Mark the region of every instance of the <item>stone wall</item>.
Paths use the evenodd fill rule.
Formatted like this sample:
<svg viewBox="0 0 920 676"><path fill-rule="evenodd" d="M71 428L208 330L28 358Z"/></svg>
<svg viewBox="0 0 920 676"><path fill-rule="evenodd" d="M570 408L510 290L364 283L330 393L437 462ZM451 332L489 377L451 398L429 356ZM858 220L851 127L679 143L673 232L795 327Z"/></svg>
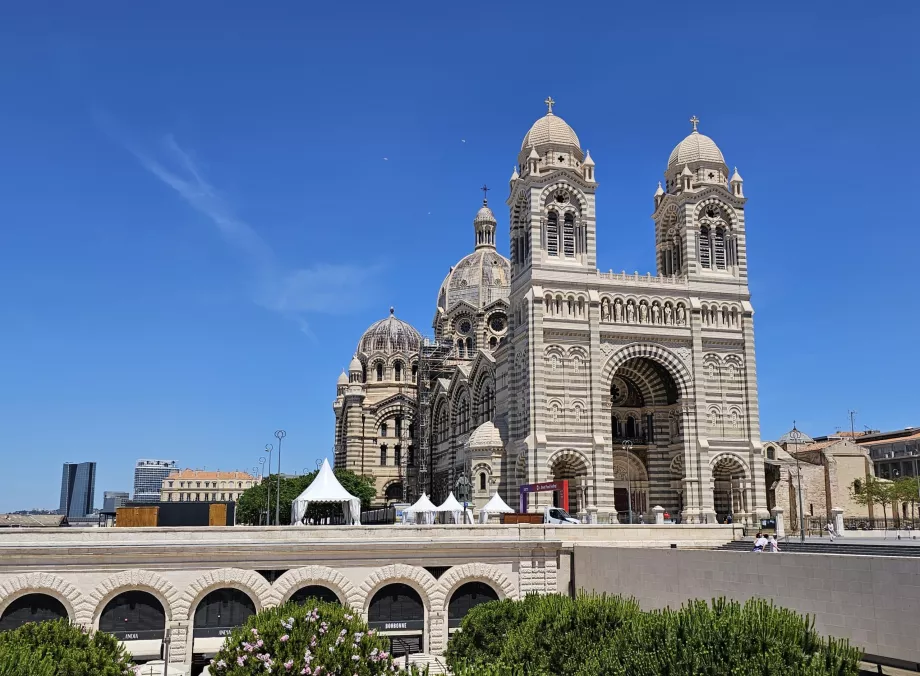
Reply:
<svg viewBox="0 0 920 676"><path fill-rule="evenodd" d="M746 552L633 549L575 545L575 586L580 590L635 596L644 608L677 607L690 599L709 599L722 596L742 601L756 596L815 617L816 627L822 633L847 639L870 654L920 663L920 633L916 630L920 611L920 558L909 558L790 554L755 554Z"/></svg>

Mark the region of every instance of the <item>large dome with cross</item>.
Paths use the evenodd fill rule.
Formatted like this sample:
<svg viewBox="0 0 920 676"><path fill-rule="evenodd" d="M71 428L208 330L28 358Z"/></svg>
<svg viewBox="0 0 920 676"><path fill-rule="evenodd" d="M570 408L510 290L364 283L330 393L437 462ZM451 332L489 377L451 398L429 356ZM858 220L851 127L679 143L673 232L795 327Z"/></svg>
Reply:
<svg viewBox="0 0 920 676"><path fill-rule="evenodd" d="M389 316L374 323L365 331L358 344L358 352L366 354L373 352L396 353L413 353L418 351L421 341L421 335L416 329L406 322L395 317L395 309L391 306Z"/></svg>
<svg viewBox="0 0 920 676"><path fill-rule="evenodd" d="M692 132L679 143L671 152L668 162L668 169L698 162L710 162L725 165L725 161L722 152L711 138L699 132L697 128L700 119L695 116L690 119L693 128Z"/></svg>
<svg viewBox="0 0 920 676"><path fill-rule="evenodd" d="M552 144L557 145L570 145L580 149L580 142L574 130L563 119L552 112L552 108L555 102L550 96L545 102L548 107L548 111L546 115L538 119L532 126L523 139L521 147L522 151L528 148Z"/></svg>

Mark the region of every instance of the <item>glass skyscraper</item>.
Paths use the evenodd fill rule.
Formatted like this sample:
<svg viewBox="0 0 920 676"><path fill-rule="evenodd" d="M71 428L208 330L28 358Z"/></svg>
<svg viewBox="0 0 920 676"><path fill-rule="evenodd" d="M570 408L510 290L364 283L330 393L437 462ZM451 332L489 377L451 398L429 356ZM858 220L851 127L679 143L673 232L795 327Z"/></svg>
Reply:
<svg viewBox="0 0 920 676"><path fill-rule="evenodd" d="M81 518L92 514L94 501L96 462L85 462L83 463L67 463L63 465L60 499L59 513L72 518Z"/></svg>
<svg viewBox="0 0 920 676"><path fill-rule="evenodd" d="M175 460L160 460L142 459L137 461L134 476L134 502L159 502L160 498L163 480L173 471L177 469Z"/></svg>

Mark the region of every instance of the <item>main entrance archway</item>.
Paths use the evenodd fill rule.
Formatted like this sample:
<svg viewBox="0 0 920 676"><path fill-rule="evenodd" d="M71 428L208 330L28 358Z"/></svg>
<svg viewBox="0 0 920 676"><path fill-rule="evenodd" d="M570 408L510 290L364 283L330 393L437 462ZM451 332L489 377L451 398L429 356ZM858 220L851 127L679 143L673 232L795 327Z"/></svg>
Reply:
<svg viewBox="0 0 920 676"><path fill-rule="evenodd" d="M746 484L746 469L737 457L726 454L716 458L712 468L713 486L713 502L718 522L724 522L730 516L734 522L740 516L743 521L747 520L749 511L747 503Z"/></svg>
<svg viewBox="0 0 920 676"><path fill-rule="evenodd" d="M424 604L418 592L407 584L398 583L388 585L377 591L371 601L368 612L368 627L388 637L391 644L391 654L398 656L424 651L425 611Z"/></svg>
<svg viewBox="0 0 920 676"><path fill-rule="evenodd" d="M4 610L0 619L0 631L6 631L15 629L27 623L49 621L68 618L68 613L62 602L50 595L38 593L32 593L20 597L11 602Z"/></svg>

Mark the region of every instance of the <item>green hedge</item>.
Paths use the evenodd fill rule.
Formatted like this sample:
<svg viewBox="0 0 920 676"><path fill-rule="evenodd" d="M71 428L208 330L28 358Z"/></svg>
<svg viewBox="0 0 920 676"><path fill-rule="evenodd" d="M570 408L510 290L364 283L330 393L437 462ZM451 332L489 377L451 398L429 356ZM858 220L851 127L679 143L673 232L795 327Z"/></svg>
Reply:
<svg viewBox="0 0 920 676"><path fill-rule="evenodd" d="M88 632L64 619L60 620L26 624L14 630L0 633L0 676L127 676L132 673L130 656L114 637L103 632Z"/></svg>
<svg viewBox="0 0 920 676"><path fill-rule="evenodd" d="M691 602L678 610L642 611L634 600L615 597L581 595L576 599L552 595L483 604L472 609L448 644L446 659L456 676L556 676L574 674L581 676L721 676L727 674L742 676L857 676L861 652L842 640L820 638L811 619L759 599L742 604L724 599Z"/></svg>

